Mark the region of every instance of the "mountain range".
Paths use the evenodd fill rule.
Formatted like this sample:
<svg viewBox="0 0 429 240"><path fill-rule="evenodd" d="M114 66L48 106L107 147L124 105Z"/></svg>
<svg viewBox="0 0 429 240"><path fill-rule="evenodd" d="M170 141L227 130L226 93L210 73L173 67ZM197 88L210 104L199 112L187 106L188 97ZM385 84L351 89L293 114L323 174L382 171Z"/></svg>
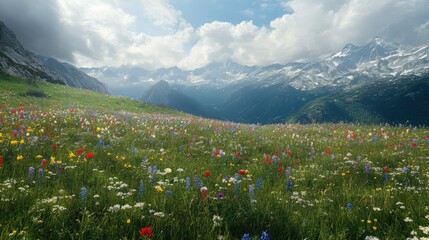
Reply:
<svg viewBox="0 0 429 240"><path fill-rule="evenodd" d="M109 87L112 94L128 96L142 101L168 106L174 109L200 116L247 123L272 123L295 122L303 123L328 122L391 123L401 124L428 125L429 115L429 45L410 47L387 41L381 38L376 38L361 47L349 43L341 50L319 61L311 62L295 62L265 66L244 66L230 60L211 63L203 67L191 70L186 70L175 67L150 70L135 66L91 68L77 68L70 64L61 62L53 58L39 56L25 49L12 32L4 23L0 21L0 70L10 75L41 80L106 93Z"/></svg>
<svg viewBox="0 0 429 240"><path fill-rule="evenodd" d="M15 35L4 23L0 21L0 70L10 75L19 77L42 80L54 83L63 84L73 87L87 89L102 93L108 93L108 91L104 84L94 78L89 76L71 64L66 63L62 63L53 58L39 56L25 49L17 39Z"/></svg>
<svg viewBox="0 0 429 240"><path fill-rule="evenodd" d="M155 98L169 98L164 93L174 90L176 95L187 99L186 104L179 104L180 101L166 101L161 104L195 114L240 122L257 123L304 122L337 122L341 121L373 123L399 123L428 124L429 114L427 79L429 72L429 45L409 47L387 41L378 37L362 46L348 44L341 50L319 61L313 62L295 62L265 66L244 66L229 60L224 62L212 63L194 70L184 70L176 67L159 69L150 71L139 67L101 68L90 68L80 69L88 74L99 79L111 87L113 94L124 95L156 103ZM159 94L149 93L153 96L148 99L148 89L155 85ZM190 109L187 105L190 100L197 107ZM161 86L167 87L170 91L158 91ZM425 113L413 115L411 110ZM157 85L158 81L164 84ZM406 108L402 103L407 103Z"/></svg>

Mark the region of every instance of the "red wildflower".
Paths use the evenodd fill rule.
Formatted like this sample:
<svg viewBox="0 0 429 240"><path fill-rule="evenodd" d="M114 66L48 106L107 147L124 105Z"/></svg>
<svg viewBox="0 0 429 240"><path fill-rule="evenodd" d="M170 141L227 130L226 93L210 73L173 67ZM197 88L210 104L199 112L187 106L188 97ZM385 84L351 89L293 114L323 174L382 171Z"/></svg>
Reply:
<svg viewBox="0 0 429 240"><path fill-rule="evenodd" d="M46 159L42 159L42 167L45 167L47 163L47 160Z"/></svg>
<svg viewBox="0 0 429 240"><path fill-rule="evenodd" d="M3 158L4 157L0 156L0 167L4 166L3 165Z"/></svg>
<svg viewBox="0 0 429 240"><path fill-rule="evenodd" d="M290 156L291 156L292 152L289 150L287 150L287 155Z"/></svg>
<svg viewBox="0 0 429 240"><path fill-rule="evenodd" d="M148 226L150 227L141 228L140 233L139 231L140 235L140 236L148 238L152 238L153 233L152 232L152 227Z"/></svg>
<svg viewBox="0 0 429 240"><path fill-rule="evenodd" d="M413 143L411 144L414 149L417 145L416 143L415 143Z"/></svg>
<svg viewBox="0 0 429 240"><path fill-rule="evenodd" d="M240 175L245 175L246 173L246 171L244 170L239 170L238 173Z"/></svg>
<svg viewBox="0 0 429 240"><path fill-rule="evenodd" d="M52 147L55 151L57 149L57 145L56 144L52 144Z"/></svg>
<svg viewBox="0 0 429 240"><path fill-rule="evenodd" d="M326 154L329 155L331 154L331 150L329 146L325 151Z"/></svg>
<svg viewBox="0 0 429 240"><path fill-rule="evenodd" d="M87 159L93 158L94 157L94 153L90 152L86 154L85 157Z"/></svg>
<svg viewBox="0 0 429 240"><path fill-rule="evenodd" d="M383 169L384 173L388 173L390 170L391 169L387 166L386 165Z"/></svg>
<svg viewBox="0 0 429 240"><path fill-rule="evenodd" d="M208 190L207 189L203 189L201 190L203 199L207 199L207 194Z"/></svg>
<svg viewBox="0 0 429 240"><path fill-rule="evenodd" d="M279 167L277 171L279 173L280 173L285 169L283 167Z"/></svg>
<svg viewBox="0 0 429 240"><path fill-rule="evenodd" d="M208 178L210 175L210 171L207 170L205 173L205 177Z"/></svg>
<svg viewBox="0 0 429 240"><path fill-rule="evenodd" d="M82 149L78 149L76 152L78 155L82 154L84 151Z"/></svg>
<svg viewBox="0 0 429 240"><path fill-rule="evenodd" d="M235 155L238 159L239 158L241 154L240 152L236 152Z"/></svg>
<svg viewBox="0 0 429 240"><path fill-rule="evenodd" d="M270 159L269 155L267 154L265 154L265 164L271 164L272 162Z"/></svg>

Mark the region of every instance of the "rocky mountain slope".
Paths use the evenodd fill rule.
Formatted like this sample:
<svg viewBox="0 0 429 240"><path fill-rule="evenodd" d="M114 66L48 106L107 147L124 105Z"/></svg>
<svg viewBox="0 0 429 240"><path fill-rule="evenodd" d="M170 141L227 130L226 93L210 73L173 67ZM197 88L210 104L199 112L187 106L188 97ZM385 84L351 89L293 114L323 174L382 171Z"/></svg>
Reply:
<svg viewBox="0 0 429 240"><path fill-rule="evenodd" d="M26 50L18 40L15 35L4 23L0 21L0 70L10 75L20 77L42 80L54 83L65 84L74 87L87 89L103 93L108 93L105 85L96 79L89 76L72 65L65 63L61 63L54 59L38 56L30 51Z"/></svg>

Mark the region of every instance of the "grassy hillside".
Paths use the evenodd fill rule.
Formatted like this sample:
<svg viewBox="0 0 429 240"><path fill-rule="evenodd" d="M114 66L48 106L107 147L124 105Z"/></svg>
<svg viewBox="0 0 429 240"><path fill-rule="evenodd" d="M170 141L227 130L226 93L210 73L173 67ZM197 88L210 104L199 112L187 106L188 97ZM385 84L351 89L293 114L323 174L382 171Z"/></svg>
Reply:
<svg viewBox="0 0 429 240"><path fill-rule="evenodd" d="M127 111L137 113L145 112L146 113L159 113L178 114L178 112L171 110L167 108L144 103L125 97L110 96L98 93L92 91L73 88L63 85L49 83L37 80L31 80L12 77L0 72L0 93L3 107L8 105L12 105L16 106L17 102L26 107L33 105L49 108L82 108L95 110L114 111Z"/></svg>
<svg viewBox="0 0 429 240"><path fill-rule="evenodd" d="M258 126L217 121L180 114L127 99L105 96L91 92L62 86L1 77L0 112L0 239L255 239L392 239L421 238L429 236L429 130L424 128L404 128L387 126L342 124L301 125L274 125Z"/></svg>

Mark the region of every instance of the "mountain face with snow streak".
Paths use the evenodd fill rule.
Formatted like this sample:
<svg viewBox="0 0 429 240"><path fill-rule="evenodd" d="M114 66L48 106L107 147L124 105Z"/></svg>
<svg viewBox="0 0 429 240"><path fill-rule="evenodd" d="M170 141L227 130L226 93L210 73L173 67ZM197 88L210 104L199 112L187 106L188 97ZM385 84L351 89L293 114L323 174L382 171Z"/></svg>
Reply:
<svg viewBox="0 0 429 240"><path fill-rule="evenodd" d="M409 47L389 42L381 38L376 38L362 46L348 44L338 52L320 61L314 62L294 62L286 64L275 64L267 66L244 66L229 60L225 62L209 64L201 68L190 70L183 70L176 67L159 69L152 71L139 69L139 74L130 74L129 69L119 68L95 68L82 70L104 82L113 89L121 89L120 93L113 94L127 95L136 98L140 98L142 93L156 82L165 81L169 83L172 88L196 100L203 105L212 107L218 110L216 117L235 121L268 123L281 122L313 100L336 92L378 82L387 84L398 79L403 80L417 76L426 76L429 72L429 45L414 47ZM133 89L142 89L135 91L135 95L131 95Z"/></svg>

